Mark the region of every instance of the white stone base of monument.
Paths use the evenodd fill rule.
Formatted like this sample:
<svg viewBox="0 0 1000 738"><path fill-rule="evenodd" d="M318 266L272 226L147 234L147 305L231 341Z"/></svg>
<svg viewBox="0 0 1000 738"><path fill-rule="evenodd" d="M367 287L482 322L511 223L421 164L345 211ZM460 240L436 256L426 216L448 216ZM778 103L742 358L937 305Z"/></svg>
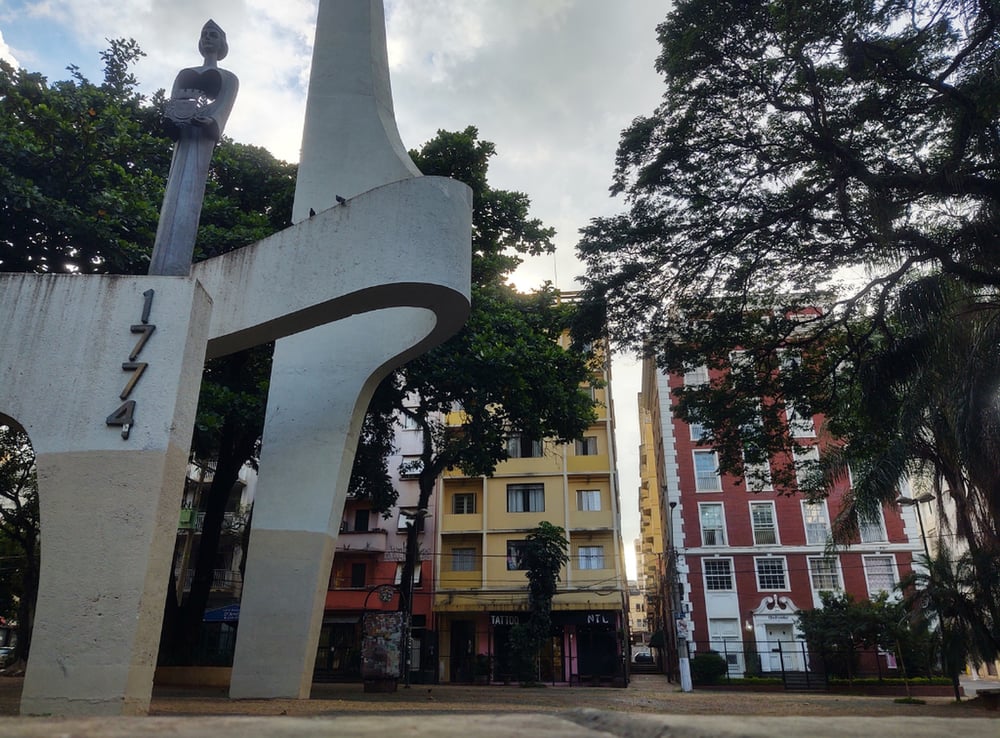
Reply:
<svg viewBox="0 0 1000 738"><path fill-rule="evenodd" d="M25 428L36 452L40 496L42 569L31 650L21 701L22 714L103 714L146 713L149 704L171 558L210 322L211 300L192 278L46 275L2 275L0 283L0 412ZM128 426L106 424L110 415L113 422L131 421Z"/></svg>

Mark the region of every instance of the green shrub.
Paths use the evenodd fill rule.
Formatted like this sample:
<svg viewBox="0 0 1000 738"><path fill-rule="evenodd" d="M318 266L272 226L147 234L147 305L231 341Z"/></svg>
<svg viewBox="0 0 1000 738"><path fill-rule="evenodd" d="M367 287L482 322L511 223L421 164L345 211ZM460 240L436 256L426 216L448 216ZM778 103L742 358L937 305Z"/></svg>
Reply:
<svg viewBox="0 0 1000 738"><path fill-rule="evenodd" d="M728 668L726 661L718 652L710 651L703 653L699 653L690 660L690 666L693 683L701 685L708 685L716 683L727 672Z"/></svg>

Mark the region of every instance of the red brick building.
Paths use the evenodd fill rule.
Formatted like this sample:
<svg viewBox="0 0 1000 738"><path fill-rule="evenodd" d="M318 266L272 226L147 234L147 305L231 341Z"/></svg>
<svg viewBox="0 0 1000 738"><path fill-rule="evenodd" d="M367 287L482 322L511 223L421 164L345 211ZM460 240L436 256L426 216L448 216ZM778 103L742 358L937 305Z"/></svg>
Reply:
<svg viewBox="0 0 1000 738"><path fill-rule="evenodd" d="M919 533L912 511L885 507L879 522L861 526L859 539L850 546L833 550L828 546L830 529L851 481L845 479L835 485L826 501L810 505L791 489L778 489L769 481L772 465L759 470L764 481L745 480L719 473L717 455L711 446L700 441L701 428L672 417L673 390L686 383L704 383L710 378L705 367L685 375L663 375L647 360L640 399L652 428L655 475L663 518L664 548L660 566L661 622L671 642L674 622L679 620L693 652L712 648L726 656L731 677L760 672L800 671L808 667L808 658L797 625L797 611L819 606L822 590L847 591L860 600L888 590L909 571L914 554L920 550ZM797 458L817 458L824 453L824 443L817 435L822 417L800 417L791 409L784 414L789 433L803 446ZM795 460L771 459L773 465Z"/></svg>

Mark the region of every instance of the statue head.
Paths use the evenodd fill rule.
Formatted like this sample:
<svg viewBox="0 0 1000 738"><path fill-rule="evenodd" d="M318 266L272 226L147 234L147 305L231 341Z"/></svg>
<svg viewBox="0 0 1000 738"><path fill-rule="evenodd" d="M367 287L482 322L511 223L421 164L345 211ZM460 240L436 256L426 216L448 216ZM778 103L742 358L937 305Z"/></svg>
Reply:
<svg viewBox="0 0 1000 738"><path fill-rule="evenodd" d="M220 26L210 19L203 27L199 41L199 50L202 56L206 56L210 53L214 53L217 60L221 60L225 58L228 53L228 45L225 33Z"/></svg>

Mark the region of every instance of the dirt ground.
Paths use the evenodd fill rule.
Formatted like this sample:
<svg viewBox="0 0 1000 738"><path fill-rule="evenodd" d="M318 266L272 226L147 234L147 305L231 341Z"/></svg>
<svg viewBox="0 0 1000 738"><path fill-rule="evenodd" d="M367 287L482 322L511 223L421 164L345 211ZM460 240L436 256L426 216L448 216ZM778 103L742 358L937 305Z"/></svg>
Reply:
<svg viewBox="0 0 1000 738"><path fill-rule="evenodd" d="M581 707L620 712L656 714L792 716L891 716L969 718L1000 718L1000 712L986 711L977 699L957 703L946 697L927 697L924 705L895 703L891 697L775 692L743 692L703 689L684 694L661 675L636 675L627 689L555 686L532 688L505 686L417 685L390 693L365 693L361 684L315 684L310 700L230 700L223 689L154 688L150 714L161 716L221 715L277 715L298 716L383 715L387 713L497 713L510 712L558 713ZM14 677L0 678L0 715L17 715L22 679Z"/></svg>

